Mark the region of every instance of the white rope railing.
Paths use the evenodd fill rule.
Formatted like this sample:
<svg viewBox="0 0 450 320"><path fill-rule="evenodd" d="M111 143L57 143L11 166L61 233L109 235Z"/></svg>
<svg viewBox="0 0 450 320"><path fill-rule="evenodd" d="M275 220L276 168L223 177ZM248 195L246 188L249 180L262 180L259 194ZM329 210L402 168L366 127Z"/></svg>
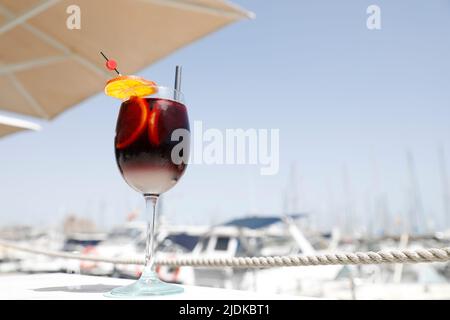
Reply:
<svg viewBox="0 0 450 320"><path fill-rule="evenodd" d="M155 263L158 265L175 266L210 267L262 268L273 267L306 266L329 265L352 265L375 264L406 263L419 263L446 262L450 261L450 247L443 248L434 248L410 250L384 250L376 252L336 253L309 255L275 256L270 257L241 257L219 258L184 258L156 259ZM68 253L43 249L35 249L15 244L10 242L0 241L0 247L53 257L117 264L129 264L140 265L144 264L144 259L126 259L99 257L88 255Z"/></svg>

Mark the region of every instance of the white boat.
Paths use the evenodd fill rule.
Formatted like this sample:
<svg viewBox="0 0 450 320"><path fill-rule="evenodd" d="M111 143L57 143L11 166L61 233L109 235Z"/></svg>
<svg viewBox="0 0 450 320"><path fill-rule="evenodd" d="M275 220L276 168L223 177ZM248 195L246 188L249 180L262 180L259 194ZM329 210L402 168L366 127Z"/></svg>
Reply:
<svg viewBox="0 0 450 320"><path fill-rule="evenodd" d="M297 254L312 254L316 251L300 230L298 223L304 216L299 214L290 216L269 216L249 217L233 220L222 225L212 227L208 226L170 226L162 223L157 236L157 258L190 257L210 257L214 258L248 256L267 256ZM326 279L334 279L342 268L341 266L329 266L314 268L305 267L302 272L298 272L299 268L253 269L227 268L212 268L172 267L161 266L156 269L162 279L170 282L246 290L261 290L273 292L297 292L300 287L300 282L322 281ZM90 254L125 259L131 259L142 258L145 247L145 234L146 224L142 222L133 222L113 230L106 240L99 244ZM132 265L117 265L87 262L83 264L88 266L80 269L82 273L136 278L141 274L143 267ZM259 287L254 284L259 283Z"/></svg>

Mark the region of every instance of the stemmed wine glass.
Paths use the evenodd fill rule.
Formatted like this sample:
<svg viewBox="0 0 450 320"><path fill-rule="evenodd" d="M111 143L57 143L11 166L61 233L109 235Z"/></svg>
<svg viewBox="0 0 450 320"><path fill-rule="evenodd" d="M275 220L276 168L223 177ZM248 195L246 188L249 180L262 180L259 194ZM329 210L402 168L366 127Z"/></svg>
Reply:
<svg viewBox="0 0 450 320"><path fill-rule="evenodd" d="M129 285L113 289L107 296L117 297L159 295L178 293L183 292L183 287L161 281L154 270L155 244L155 229L157 213L157 202L160 195L173 187L178 181L185 171L190 147L190 136L188 115L184 102L183 94L179 90L179 77L178 77L176 89L149 84L145 84L145 88L136 88L132 90L152 92L146 96L132 96L126 99L121 105L117 121L115 141L115 154L118 167L125 181L135 190L143 194L146 205L146 214L148 219L145 256L145 266L140 279Z"/></svg>

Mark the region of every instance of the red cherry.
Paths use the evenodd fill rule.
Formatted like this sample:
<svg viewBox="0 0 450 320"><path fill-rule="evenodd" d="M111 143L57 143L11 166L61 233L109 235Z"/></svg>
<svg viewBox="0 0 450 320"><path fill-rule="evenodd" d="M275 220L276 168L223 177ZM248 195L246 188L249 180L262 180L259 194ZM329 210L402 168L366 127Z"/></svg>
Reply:
<svg viewBox="0 0 450 320"><path fill-rule="evenodd" d="M110 70L115 70L117 67L117 62L114 60L108 60L106 63L106 67Z"/></svg>

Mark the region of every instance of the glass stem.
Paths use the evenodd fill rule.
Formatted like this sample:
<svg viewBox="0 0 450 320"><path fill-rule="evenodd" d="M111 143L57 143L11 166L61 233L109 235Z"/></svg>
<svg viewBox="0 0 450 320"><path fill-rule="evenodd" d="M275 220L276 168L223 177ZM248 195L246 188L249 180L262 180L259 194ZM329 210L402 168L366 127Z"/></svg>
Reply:
<svg viewBox="0 0 450 320"><path fill-rule="evenodd" d="M156 238L155 229L157 214L157 207L158 195L144 195L145 200L146 204L147 232L146 238L145 261L145 266L142 275L144 276L153 274L154 270L154 253Z"/></svg>

